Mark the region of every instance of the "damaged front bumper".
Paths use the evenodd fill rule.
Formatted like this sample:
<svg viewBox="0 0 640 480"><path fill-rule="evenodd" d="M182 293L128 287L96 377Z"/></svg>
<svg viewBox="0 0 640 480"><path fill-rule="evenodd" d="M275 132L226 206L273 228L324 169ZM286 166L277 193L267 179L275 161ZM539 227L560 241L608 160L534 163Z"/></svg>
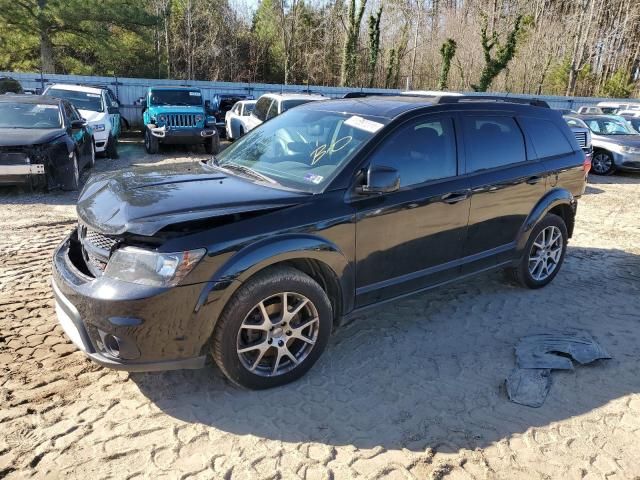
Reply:
<svg viewBox="0 0 640 480"><path fill-rule="evenodd" d="M45 168L43 164L26 164L24 165L0 165L0 185L10 185L29 182L32 176L45 176Z"/></svg>
<svg viewBox="0 0 640 480"><path fill-rule="evenodd" d="M152 371L201 368L206 364L206 346L211 333L211 323L202 318L207 314L196 307L203 290L208 284L187 285L170 288L151 287L124 282L105 277L92 277L83 264L80 243L75 229L55 250L53 260L52 286L58 320L70 340L93 361L108 368L129 371Z"/></svg>

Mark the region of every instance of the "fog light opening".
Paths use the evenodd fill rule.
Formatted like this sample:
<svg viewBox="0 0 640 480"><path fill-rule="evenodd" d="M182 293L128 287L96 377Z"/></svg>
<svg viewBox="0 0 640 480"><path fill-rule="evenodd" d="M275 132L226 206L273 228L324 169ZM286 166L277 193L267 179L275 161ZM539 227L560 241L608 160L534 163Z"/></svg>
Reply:
<svg viewBox="0 0 640 480"><path fill-rule="evenodd" d="M118 358L120 357L120 347L119 340L114 336L110 334L104 335L104 346L107 353L112 356Z"/></svg>

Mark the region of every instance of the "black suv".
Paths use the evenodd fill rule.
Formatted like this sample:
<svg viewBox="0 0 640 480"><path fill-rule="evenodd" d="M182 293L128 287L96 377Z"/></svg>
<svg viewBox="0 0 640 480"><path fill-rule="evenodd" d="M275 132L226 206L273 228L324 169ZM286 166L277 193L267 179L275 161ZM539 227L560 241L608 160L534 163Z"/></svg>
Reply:
<svg viewBox="0 0 640 480"><path fill-rule="evenodd" d="M589 163L562 117L543 103L478 97L419 97L401 96L310 102L264 123L209 161L187 165L157 165L93 176L78 199L78 226L54 253L53 284L59 321L75 344L98 364L122 370L139 371L202 367L209 354L232 382L250 388L269 388L301 377L325 350L331 330L344 319L386 301L489 270L508 269L516 280L530 289L545 286L557 275L573 230L577 198L583 194Z"/></svg>

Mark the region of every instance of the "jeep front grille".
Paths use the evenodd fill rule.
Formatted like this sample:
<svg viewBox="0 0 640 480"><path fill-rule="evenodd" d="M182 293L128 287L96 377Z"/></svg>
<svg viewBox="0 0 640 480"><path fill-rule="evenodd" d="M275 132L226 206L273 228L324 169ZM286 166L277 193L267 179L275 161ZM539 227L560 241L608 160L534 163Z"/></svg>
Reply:
<svg viewBox="0 0 640 480"><path fill-rule="evenodd" d="M575 132L574 134L576 138L577 142L581 149L582 148L586 148L587 146L587 133L585 132Z"/></svg>
<svg viewBox="0 0 640 480"><path fill-rule="evenodd" d="M167 114L167 126L172 127L195 127L197 123L195 114Z"/></svg>

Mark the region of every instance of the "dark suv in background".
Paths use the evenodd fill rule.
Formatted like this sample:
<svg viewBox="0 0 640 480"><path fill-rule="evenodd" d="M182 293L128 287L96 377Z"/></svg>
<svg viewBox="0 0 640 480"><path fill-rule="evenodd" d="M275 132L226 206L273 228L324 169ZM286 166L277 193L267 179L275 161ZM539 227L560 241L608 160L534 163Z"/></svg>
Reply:
<svg viewBox="0 0 640 480"><path fill-rule="evenodd" d="M573 229L578 198L583 194L589 163L564 119L544 103L477 97L419 97L403 96L336 100L304 104L266 122L227 148L218 157L186 168L173 165L156 165L93 176L77 201L78 225L54 252L53 283L59 321L75 344L100 365L133 371L202 367L209 354L232 382L250 388L269 388L303 376L325 349L331 331L341 320L400 297L494 269L507 269L516 281L528 288L545 287L559 272Z"/></svg>

